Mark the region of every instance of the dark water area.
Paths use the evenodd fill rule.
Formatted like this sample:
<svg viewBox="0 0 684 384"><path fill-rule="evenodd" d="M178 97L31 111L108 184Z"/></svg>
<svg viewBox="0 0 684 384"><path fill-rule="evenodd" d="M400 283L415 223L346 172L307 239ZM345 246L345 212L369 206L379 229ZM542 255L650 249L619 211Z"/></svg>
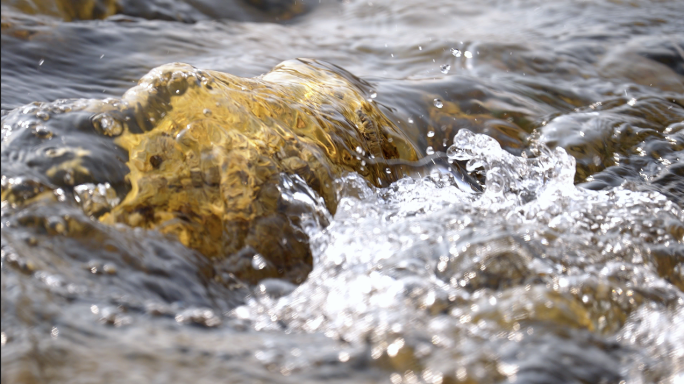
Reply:
<svg viewBox="0 0 684 384"><path fill-rule="evenodd" d="M115 0L2 0L2 221L2 381L9 383L210 383L678 383L684 381L684 6L680 1L466 1Z"/></svg>

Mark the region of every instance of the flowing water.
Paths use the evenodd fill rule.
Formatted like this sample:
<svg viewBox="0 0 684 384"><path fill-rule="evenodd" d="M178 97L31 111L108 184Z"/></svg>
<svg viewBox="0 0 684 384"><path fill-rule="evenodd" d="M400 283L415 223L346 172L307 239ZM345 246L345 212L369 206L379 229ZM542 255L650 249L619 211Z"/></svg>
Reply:
<svg viewBox="0 0 684 384"><path fill-rule="evenodd" d="M338 0L2 0L2 381L9 383L605 383L684 383L684 6L679 0L586 1Z"/></svg>

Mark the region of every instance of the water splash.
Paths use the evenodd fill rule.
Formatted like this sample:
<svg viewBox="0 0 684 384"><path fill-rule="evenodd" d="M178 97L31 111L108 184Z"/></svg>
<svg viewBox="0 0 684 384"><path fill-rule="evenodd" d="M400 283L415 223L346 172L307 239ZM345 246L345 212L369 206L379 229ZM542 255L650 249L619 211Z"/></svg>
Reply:
<svg viewBox="0 0 684 384"><path fill-rule="evenodd" d="M339 179L340 205L329 227L309 233L316 265L308 280L289 295L278 298L256 296L235 311L250 319L257 330L321 333L349 344L344 358L354 362L367 356L371 363L391 367L402 381L405 375L484 381L549 375L549 382L562 382L563 378L589 377L590 382L625 377L643 381L666 379L681 366L678 334L665 336L647 329L663 329L658 325L648 327L648 319L665 316L669 328L684 325L681 315L684 305L681 264L665 262L667 250L681 246L682 234L672 228L683 228L684 213L659 193L633 192L628 185L608 191L584 190L573 186L574 159L561 149L538 148L537 158L516 157L502 150L494 139L461 129L448 151L451 160L467 161L466 170L485 174L484 192L475 194L459 187L451 175L401 179L385 189L374 188L354 173ZM624 371L636 360L647 369ZM580 364L550 364L561 359L584 362ZM309 364L316 364L316 355L306 355ZM631 348L637 343L644 353ZM665 345L655 335L668 339Z"/></svg>

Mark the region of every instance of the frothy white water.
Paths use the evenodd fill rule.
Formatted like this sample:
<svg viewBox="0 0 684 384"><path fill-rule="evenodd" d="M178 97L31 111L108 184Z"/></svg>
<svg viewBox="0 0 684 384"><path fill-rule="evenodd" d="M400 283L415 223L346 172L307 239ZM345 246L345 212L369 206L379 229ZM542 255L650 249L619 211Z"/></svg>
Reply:
<svg viewBox="0 0 684 384"><path fill-rule="evenodd" d="M305 283L283 296L281 286L270 281L260 285L246 305L235 310L234 315L251 321L256 330L296 332L319 332L342 341L339 360L371 361L396 371L391 382L440 382L445 378L494 382L508 377L528 382L563 382L604 378L643 382L659 380L674 382L684 369L684 296L681 289L684 278L682 263L684 212L660 194L633 191L628 184L609 191L586 190L573 186L575 160L562 149L539 149L537 158L528 159L507 154L493 138L461 130L448 151L449 159L467 162L466 168L470 173L481 172L486 180L483 194L463 190L450 174L419 179L405 178L382 190L371 187L360 177L352 173L339 180L340 205L329 227L313 226L309 228L315 268ZM292 371L318 362L315 351L301 356L284 355L267 363L282 364Z"/></svg>

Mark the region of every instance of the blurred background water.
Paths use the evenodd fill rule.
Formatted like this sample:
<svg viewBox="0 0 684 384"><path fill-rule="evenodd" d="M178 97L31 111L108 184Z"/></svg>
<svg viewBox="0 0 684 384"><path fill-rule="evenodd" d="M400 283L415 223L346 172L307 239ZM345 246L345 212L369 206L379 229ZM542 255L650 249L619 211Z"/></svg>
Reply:
<svg viewBox="0 0 684 384"><path fill-rule="evenodd" d="M225 0L2 0L2 381L10 383L79 382L374 383L679 383L684 378L684 6L676 0L435 1ZM235 129L230 116L247 125L264 121L284 138L290 128L312 148L324 148L320 169L292 148L287 162L259 143L272 135L264 127L246 141L279 170L254 190L275 190L274 207L258 197L291 231L255 226L236 236L226 220L217 238L251 237L258 252L232 251L210 256L212 223L186 227L190 237L203 239L199 246L160 224L160 211L178 216L183 209L150 204L141 214L148 226L131 219L137 177L129 175L141 155L151 178L159 168L163 185L186 165L192 174L191 157L167 157L166 136L183 145L180 129L212 118L222 136ZM205 171L199 190L207 197L230 170L219 167ZM309 124L324 126L335 151L308 130ZM377 128L381 138L349 135L360 126ZM207 217L203 198L182 217ZM224 149L208 134L202 152ZM283 257L259 249L283 242ZM172 78L177 72L191 85L179 88ZM288 123L293 110L310 121ZM125 211L127 221L110 219ZM265 119L261 107L276 112ZM177 61L188 66L159 67Z"/></svg>

